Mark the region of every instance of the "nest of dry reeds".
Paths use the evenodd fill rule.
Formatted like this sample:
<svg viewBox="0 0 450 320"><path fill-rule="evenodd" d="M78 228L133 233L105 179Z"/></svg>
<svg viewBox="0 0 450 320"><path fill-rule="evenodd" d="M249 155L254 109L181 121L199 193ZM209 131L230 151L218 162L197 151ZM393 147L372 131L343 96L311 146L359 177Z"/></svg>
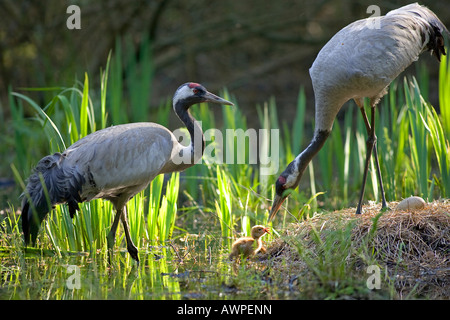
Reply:
<svg viewBox="0 0 450 320"><path fill-rule="evenodd" d="M364 213L356 217L354 208L323 214L319 214L300 223L296 223L289 226L281 237L273 242L268 248L267 253L276 269L276 261L290 261L292 265L287 267L292 270L292 266L296 264L296 268L302 269L305 265L298 253L298 248L292 247L292 238L301 241L302 245L313 251L317 249L317 241L312 241L311 231L325 238L330 231L350 226L351 230L351 244L355 252L361 252L360 247L364 245L364 252L370 253L371 257L386 269L390 277L399 281L408 282L410 287L418 283L425 284L436 284L442 290L432 297L448 298L450 291L450 200L441 200L426 204L423 209L412 211L404 211L396 210L396 202L389 203L390 210L380 214L380 205L371 204L364 206ZM347 258L354 261L361 257L356 254ZM285 262L279 265L287 266Z"/></svg>

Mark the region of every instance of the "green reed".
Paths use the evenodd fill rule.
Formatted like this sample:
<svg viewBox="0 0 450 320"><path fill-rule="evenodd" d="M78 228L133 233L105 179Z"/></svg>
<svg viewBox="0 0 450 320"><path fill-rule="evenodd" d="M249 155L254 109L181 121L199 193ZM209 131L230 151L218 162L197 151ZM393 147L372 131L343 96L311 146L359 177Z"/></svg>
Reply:
<svg viewBox="0 0 450 320"><path fill-rule="evenodd" d="M445 133L439 117L434 108L427 104L425 104L425 114L420 113L420 116L431 140L440 173L440 178L433 174L434 179L441 191L441 196L446 198L450 197L450 145L448 136Z"/></svg>
<svg viewBox="0 0 450 320"><path fill-rule="evenodd" d="M439 93L440 115L440 120L442 123L443 131L446 135L448 140L450 133L450 73L450 65L449 60L447 55L441 57L441 60L439 72Z"/></svg>
<svg viewBox="0 0 450 320"><path fill-rule="evenodd" d="M217 184L219 200L215 200L215 207L220 223L220 227L222 234L222 236L226 243L229 244L233 234L234 219L231 187L229 178L225 172L219 167L217 167Z"/></svg>

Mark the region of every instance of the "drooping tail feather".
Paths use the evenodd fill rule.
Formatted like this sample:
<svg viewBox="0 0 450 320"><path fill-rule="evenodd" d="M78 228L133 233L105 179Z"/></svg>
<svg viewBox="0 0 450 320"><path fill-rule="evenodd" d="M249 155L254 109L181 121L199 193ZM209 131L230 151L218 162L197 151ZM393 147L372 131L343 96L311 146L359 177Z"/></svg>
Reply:
<svg viewBox="0 0 450 320"><path fill-rule="evenodd" d="M448 29L446 27L440 20L433 11L424 6L415 3L390 11L387 15L392 14L406 13L412 14L426 22L422 25L425 27L420 30L423 30L422 39L428 38L428 41L426 45L426 49L440 61L441 55L446 55L445 51L444 40L443 34L450 36ZM424 34L426 33L428 37Z"/></svg>
<svg viewBox="0 0 450 320"><path fill-rule="evenodd" d="M68 203L71 218L79 208L77 203L82 202L80 196L82 186L84 182L84 178L82 174L77 171L76 168L65 165L64 156L58 152L54 154L47 156L40 160L30 177L29 177L26 189L22 195L22 226L24 237L25 245L31 244L35 245L40 225L50 210L57 204Z"/></svg>
<svg viewBox="0 0 450 320"><path fill-rule="evenodd" d="M427 46L428 49L437 59L440 62L441 55L446 55L444 43L444 39L442 33L441 28L433 24L432 25L432 29L433 29L430 33L430 39Z"/></svg>

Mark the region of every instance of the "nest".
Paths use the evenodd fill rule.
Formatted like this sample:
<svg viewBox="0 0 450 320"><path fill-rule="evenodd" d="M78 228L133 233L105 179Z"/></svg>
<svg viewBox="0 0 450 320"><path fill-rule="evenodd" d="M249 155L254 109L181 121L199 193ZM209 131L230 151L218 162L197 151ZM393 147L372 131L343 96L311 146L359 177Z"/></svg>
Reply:
<svg viewBox="0 0 450 320"><path fill-rule="evenodd" d="M299 243L312 252L319 251L317 238L314 242L314 235L324 239L333 231L346 229L351 239L351 254L344 258L361 270L369 264L369 259L362 258L362 252L370 256L370 261L374 261L385 269L389 277L397 282L396 288L402 284L411 288L419 284L423 288L433 286L438 287L440 291L427 296L434 298L448 298L450 291L450 200L429 202L423 209L412 211L403 211L395 210L396 202L389 203L390 210L380 213L380 205L370 204L364 207L364 213L356 217L354 208L323 214L318 214L313 217L302 222L289 225L282 236L271 244L266 252L273 262L273 266L277 268L277 261L285 261L279 264L292 273L292 266L301 272L307 267L299 254L298 245L291 244ZM286 261L291 261L290 265L286 267ZM423 290L422 295L428 295Z"/></svg>

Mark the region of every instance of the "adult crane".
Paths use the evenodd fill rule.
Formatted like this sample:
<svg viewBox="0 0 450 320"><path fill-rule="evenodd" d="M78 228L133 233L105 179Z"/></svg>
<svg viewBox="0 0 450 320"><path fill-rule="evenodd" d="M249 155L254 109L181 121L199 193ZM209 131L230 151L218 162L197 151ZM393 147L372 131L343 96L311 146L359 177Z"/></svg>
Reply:
<svg viewBox="0 0 450 320"><path fill-rule="evenodd" d="M323 146L331 131L335 117L342 106L347 101L353 98L360 109L368 135L367 148L363 178L356 214L361 213L369 162L373 151L382 201L382 209L387 207L377 154L375 128L375 108L380 99L386 94L389 84L424 51L428 50L440 61L441 54L445 54L443 33L450 34L437 16L428 8L415 3L390 11L384 16L355 21L337 32L320 51L309 71L312 81L315 98L315 129L313 137L307 148L296 157L278 177L275 187L276 192L268 220L273 219L291 190L297 187L304 171L311 160ZM371 114L370 123L363 106L364 97L370 98Z"/></svg>
<svg viewBox="0 0 450 320"><path fill-rule="evenodd" d="M205 147L204 136L200 125L188 111L191 106L198 103L205 102L227 105L234 104L209 92L202 85L195 83L185 83L178 88L173 97L173 109L181 121L187 126L191 139L190 145L186 146L181 145L173 133L159 124L146 122L125 124L109 127L92 133L77 141L63 152L47 156L40 160L29 179L23 195L21 216L25 245L35 245L41 222L54 205L67 203L72 218L79 208L78 203L100 198L108 200L113 204L116 214L110 231L107 237L107 244L111 257L118 225L121 219L124 228L128 251L133 259L139 262L138 250L131 240L127 219L126 206L127 202L143 189L159 174L181 171L192 166L200 160ZM47 200L42 182L48 192L49 202Z"/></svg>

